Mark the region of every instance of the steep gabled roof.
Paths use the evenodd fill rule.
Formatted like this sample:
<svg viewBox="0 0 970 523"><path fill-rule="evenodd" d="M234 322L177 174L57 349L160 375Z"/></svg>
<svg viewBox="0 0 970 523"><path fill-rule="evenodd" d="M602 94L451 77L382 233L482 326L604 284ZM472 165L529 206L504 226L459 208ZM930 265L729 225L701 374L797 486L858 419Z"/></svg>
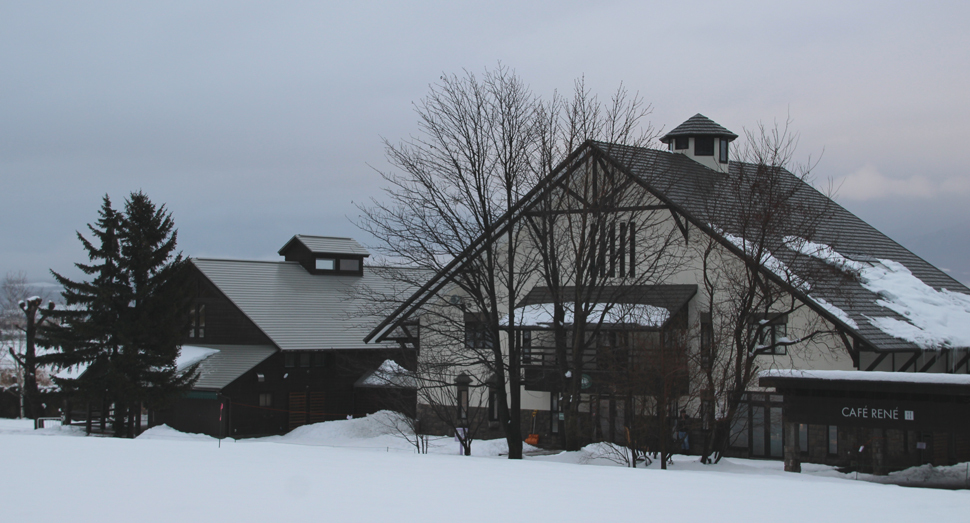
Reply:
<svg viewBox="0 0 970 523"><path fill-rule="evenodd" d="M722 241L725 246L740 256L747 257L738 247L726 239L727 235L734 232L732 222L741 203L731 200L732 192L723 190L744 167L752 170L755 166L732 162L728 174L717 173L683 155L647 149L608 144L596 144L616 166L643 181L644 186L666 201L696 226ZM970 289L889 238L788 171L782 170L780 174L781 181L795 188L793 193L796 206L821 215L810 241L829 246L840 253L858 260L889 260L903 264L917 278L932 288L970 294ZM919 350L916 344L888 334L870 322L870 318L885 317L907 322L907 318L882 305L882 297L864 287L861 282L829 270L830 277L813 279L813 288L807 291L779 281L830 321L853 333L877 350ZM800 269L817 274L827 274L818 268L825 262L796 256L784 243L778 241L771 249L773 254L783 261L798 258L798 265L791 268L796 274ZM818 297L838 310L819 304ZM839 312L846 313L851 321L846 321Z"/></svg>
<svg viewBox="0 0 970 523"><path fill-rule="evenodd" d="M350 349L371 349L362 340L367 333L381 318L365 314L374 308L374 303L364 297L364 293L397 294L409 295L414 289L382 276L387 269L372 267L361 276L328 275L324 276L310 274L297 262L242 261L194 258L190 261L210 281L278 347L283 350Z"/></svg>
<svg viewBox="0 0 970 523"><path fill-rule="evenodd" d="M733 140L737 138L737 135L716 123L703 115L698 113L673 129L659 140L667 145L673 138L683 136L709 136L724 137Z"/></svg>
<svg viewBox="0 0 970 523"><path fill-rule="evenodd" d="M493 231L478 238L444 270L435 275L417 292L367 335L366 340L379 340L413 313L473 257L502 234L533 205L553 188L558 180L571 174L575 165L591 154L604 158L695 226L716 239L726 248L742 258L751 257L728 238L732 231L732 220L742 203L731 200L730 192L724 190L732 177L738 177L742 167L751 169L755 166L732 162L728 174L714 171L684 155L650 149L587 141L497 222ZM798 190L793 191L801 208L825 211L811 240L831 246L839 252L859 258L886 259L901 263L925 284L937 290L945 289L970 295L970 289L892 240L789 172L782 170L780 179ZM870 322L868 318L885 317L907 322L907 318L880 304L881 298L858 282L842 277L830 270L831 278L814 282L809 293L765 269L765 273L834 324L878 350L920 350L915 343L888 334ZM798 257L779 241L772 249L772 253L785 261ZM822 262L801 256L796 270L817 269ZM726 130L712 123L721 133Z"/></svg>

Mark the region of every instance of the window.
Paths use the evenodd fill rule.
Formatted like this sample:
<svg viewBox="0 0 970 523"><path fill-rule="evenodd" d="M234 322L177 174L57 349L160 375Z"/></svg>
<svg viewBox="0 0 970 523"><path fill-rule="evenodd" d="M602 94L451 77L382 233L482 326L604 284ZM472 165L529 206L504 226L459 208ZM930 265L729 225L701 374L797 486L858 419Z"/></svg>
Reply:
<svg viewBox="0 0 970 523"><path fill-rule="evenodd" d="M335 270L335 260L328 258L316 258L315 261L315 269L320 270L330 271Z"/></svg>
<svg viewBox="0 0 970 523"><path fill-rule="evenodd" d="M488 410L489 414L488 419L490 421L499 421L499 410L498 391L493 387L489 387Z"/></svg>
<svg viewBox="0 0 970 523"><path fill-rule="evenodd" d="M532 363L532 330L521 330L521 341L522 363L527 364Z"/></svg>
<svg viewBox="0 0 970 523"><path fill-rule="evenodd" d="M352 271L356 272L360 270L360 261L356 259L340 259L339 266L341 271Z"/></svg>
<svg viewBox="0 0 970 523"><path fill-rule="evenodd" d="M834 456L838 455L838 426L828 426L828 454Z"/></svg>
<svg viewBox="0 0 970 523"><path fill-rule="evenodd" d="M289 368L296 367L297 361L297 354L290 352L284 353L284 367Z"/></svg>
<svg viewBox="0 0 970 523"><path fill-rule="evenodd" d="M729 153L728 155L729 147L729 140L721 138L720 140L719 159L720 163L729 163Z"/></svg>
<svg viewBox="0 0 970 523"><path fill-rule="evenodd" d="M710 358L713 345L713 327L712 316L710 312L700 312L701 319L700 328L700 352L701 366L703 370L709 370L711 362Z"/></svg>
<svg viewBox="0 0 970 523"><path fill-rule="evenodd" d="M190 309L190 323L189 338L205 338L205 304L199 304L197 305L193 305Z"/></svg>
<svg viewBox="0 0 970 523"><path fill-rule="evenodd" d="M483 348L487 349L493 347L491 335L488 331L486 324L480 321L465 321L465 342L466 348Z"/></svg>
<svg viewBox="0 0 970 523"><path fill-rule="evenodd" d="M312 353L312 366L317 367L326 367L328 364L329 354L320 351Z"/></svg>
<svg viewBox="0 0 970 523"><path fill-rule="evenodd" d="M461 420L467 420L469 413L469 392L467 386L463 388L459 387L458 394L458 418Z"/></svg>
<svg viewBox="0 0 970 523"><path fill-rule="evenodd" d="M272 407L272 393L259 393L259 407Z"/></svg>
<svg viewBox="0 0 970 523"><path fill-rule="evenodd" d="M808 424L798 424L798 442L799 450L802 454L806 454L809 452L808 437Z"/></svg>
<svg viewBox="0 0 970 523"><path fill-rule="evenodd" d="M733 447L739 447L746 448L749 444L749 409L747 403L740 403L736 415L731 425L730 434L730 445Z"/></svg>
<svg viewBox="0 0 970 523"><path fill-rule="evenodd" d="M560 401L560 397L558 393L552 393L550 397L551 399L550 407L551 427L551 433L556 434L560 433L561 414Z"/></svg>
<svg viewBox="0 0 970 523"><path fill-rule="evenodd" d="M260 383L265 382L265 375L262 373L257 373L256 375L258 383L259 381Z"/></svg>
<svg viewBox="0 0 970 523"><path fill-rule="evenodd" d="M594 224L590 236L591 242L595 247L590 250L591 256L591 270L598 273L600 277L635 277L635 259L636 228L633 222L614 222L609 224L603 223L597 228Z"/></svg>
<svg viewBox="0 0 970 523"><path fill-rule="evenodd" d="M767 322L763 315L752 324L750 328L755 347L759 354L778 355L783 355L787 354L787 346L783 344L788 342L787 333L787 315L781 314L767 316Z"/></svg>
<svg viewBox="0 0 970 523"><path fill-rule="evenodd" d="M679 150L689 149L689 137L674 137L674 149Z"/></svg>
<svg viewBox="0 0 970 523"><path fill-rule="evenodd" d="M694 156L714 156L714 137L694 137Z"/></svg>
<svg viewBox="0 0 970 523"><path fill-rule="evenodd" d="M311 359L311 352L303 352L299 354L299 367L310 367Z"/></svg>

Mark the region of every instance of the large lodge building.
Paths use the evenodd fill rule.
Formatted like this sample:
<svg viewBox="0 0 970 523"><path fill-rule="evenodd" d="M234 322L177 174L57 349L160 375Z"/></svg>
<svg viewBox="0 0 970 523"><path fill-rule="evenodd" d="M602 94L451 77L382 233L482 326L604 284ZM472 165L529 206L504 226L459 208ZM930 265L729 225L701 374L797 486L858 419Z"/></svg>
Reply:
<svg viewBox="0 0 970 523"><path fill-rule="evenodd" d="M672 417L683 411L692 419L690 448L698 451L710 429L708 421L724 409L721 385L702 371L730 367L717 350L739 317L737 276L752 268L765 286L756 308L748 311L751 375L731 428L730 453L741 456L785 459L788 470L797 470L799 461L845 464L863 462L877 472L922 463L946 464L970 460L970 375L970 289L896 243L788 171L733 160L730 143L738 136L697 114L661 138L668 151L587 141L441 272L403 279L365 267L368 252L352 240L297 235L279 251L286 261L268 262L193 259L197 292L193 329L185 343L220 350L203 362L197 387L169 416L174 427L237 436L284 432L304 423L362 415L391 404L418 415L425 431L448 431L434 416L428 397L402 381L388 380L385 387L367 388L368 378L390 360L421 375L423 359L439 361L442 352L479 351L493 343L480 321L483 314L455 282L483 250L499 245L512 229L554 216L547 241L575 234L592 241L580 264L562 262L567 274L552 288L548 279L536 274L515 291L513 310L500 309L502 348L512 340L521 353L523 434L538 433L541 446L562 444L564 379L582 379L580 405L590 440L624 441L626 430L656 394L630 374L630 368L656 368L658 362L641 356L652 347L675 352L663 365L684 365L665 392ZM486 372L458 369L450 397L459 416L478 408L487 419L477 437L498 436L493 379ZM561 372L577 365L556 352L555 325L568 326L575 315L568 304L580 307L593 327L581 353L580 376ZM360 316L362 294L386 296L386 313ZM777 197L791 215L771 223L762 209L778 207L760 199ZM232 420L215 427L212 412L231 401ZM594 214L594 227L578 231L568 217ZM537 252L536 236L523 235L517 252ZM687 369L686 361L700 362L700 372ZM592 286L577 303L577 288Z"/></svg>

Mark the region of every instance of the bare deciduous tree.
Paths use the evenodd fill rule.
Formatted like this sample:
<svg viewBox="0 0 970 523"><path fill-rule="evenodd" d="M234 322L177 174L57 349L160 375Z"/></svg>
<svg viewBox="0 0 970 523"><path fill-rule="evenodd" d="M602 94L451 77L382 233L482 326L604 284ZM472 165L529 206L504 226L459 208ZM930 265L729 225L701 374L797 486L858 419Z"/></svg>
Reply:
<svg viewBox="0 0 970 523"><path fill-rule="evenodd" d="M746 391L750 389L767 355L784 357L804 348L807 342L838 335L829 325L820 319L786 327L783 322L787 317L807 310L805 297L821 282L831 282L834 271L823 264L813 263L797 250L785 247L793 237L812 242L821 222L831 211L832 201L811 187L810 176L814 163L793 164L798 137L789 130L789 122L769 128L760 125L755 131L745 131L746 143L731 175L723 177L715 198L709 198L706 218L736 251L732 252L712 236L699 246L705 304L711 316L701 326L701 350L694 355L701 379L699 383L704 423L712 429L703 452L704 460L718 461L729 443L732 424L736 419Z"/></svg>

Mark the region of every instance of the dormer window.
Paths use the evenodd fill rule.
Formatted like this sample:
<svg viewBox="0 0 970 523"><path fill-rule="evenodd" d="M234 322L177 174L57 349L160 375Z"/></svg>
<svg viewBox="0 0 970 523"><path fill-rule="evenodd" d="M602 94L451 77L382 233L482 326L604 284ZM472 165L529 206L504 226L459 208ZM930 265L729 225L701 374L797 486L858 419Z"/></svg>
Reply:
<svg viewBox="0 0 970 523"><path fill-rule="evenodd" d="M699 136L694 139L695 146L694 151L694 156L714 156L714 137L706 136Z"/></svg>
<svg viewBox="0 0 970 523"><path fill-rule="evenodd" d="M720 139L719 158L720 163L729 163L729 140L722 138Z"/></svg>
<svg viewBox="0 0 970 523"><path fill-rule="evenodd" d="M365 248L351 238L299 235L295 235L279 252L287 261L299 262L310 274L321 275L344 276L363 276L363 260L370 255Z"/></svg>
<svg viewBox="0 0 970 523"><path fill-rule="evenodd" d="M689 148L689 137L684 136L680 137L674 137L674 150L684 150Z"/></svg>

